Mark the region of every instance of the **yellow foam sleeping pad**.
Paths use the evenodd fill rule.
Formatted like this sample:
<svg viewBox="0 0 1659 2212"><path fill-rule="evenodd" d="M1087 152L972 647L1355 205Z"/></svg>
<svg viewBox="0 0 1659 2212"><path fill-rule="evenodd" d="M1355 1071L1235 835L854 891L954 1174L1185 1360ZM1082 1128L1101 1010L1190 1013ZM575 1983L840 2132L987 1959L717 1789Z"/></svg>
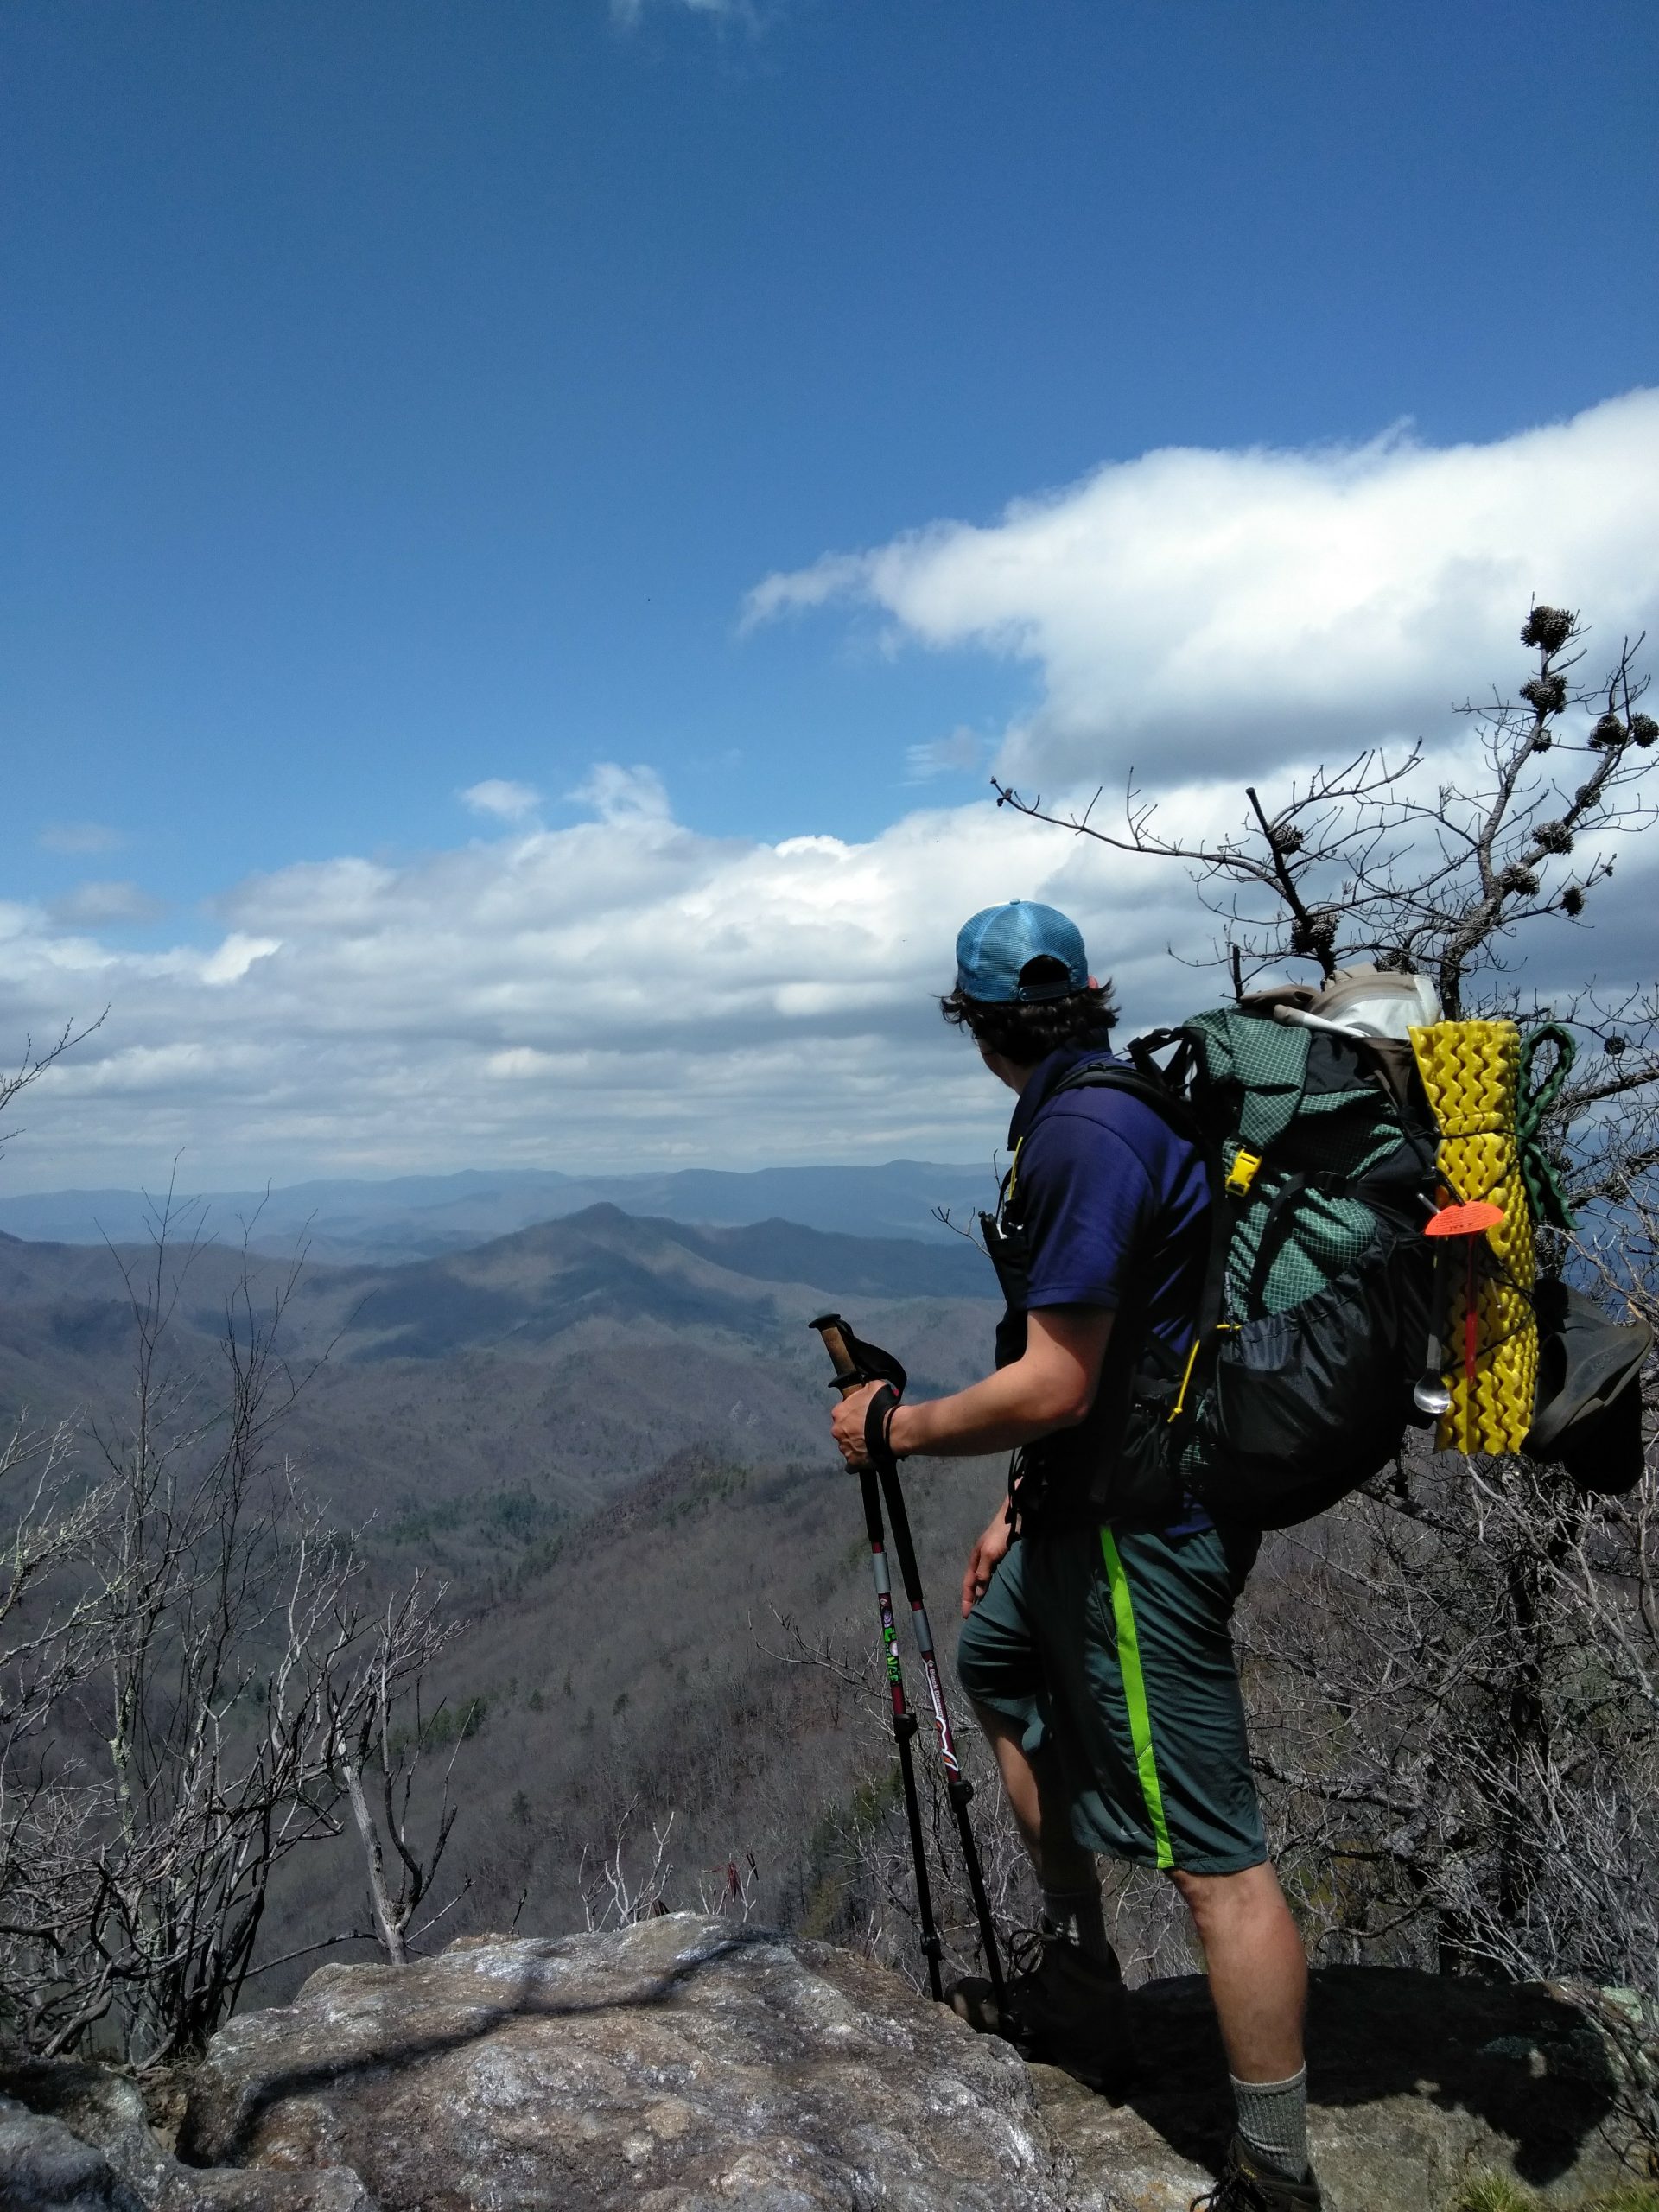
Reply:
<svg viewBox="0 0 1659 2212"><path fill-rule="evenodd" d="M1516 1121L1521 1036L1513 1021L1497 1020L1446 1021L1409 1031L1416 1063L1442 1136L1440 1169L1455 1202L1488 1201L1503 1209L1504 1221L1483 1235L1489 1251L1476 1254L1475 1294L1478 1332L1473 1384L1465 1371L1468 1272L1460 1239L1449 1239L1440 1264L1446 1270L1443 1354L1452 1408L1440 1420L1436 1440L1439 1449L1497 1453L1519 1451L1532 1423L1538 1360L1538 1338L1529 1293L1535 1274L1533 1228L1521 1166Z"/></svg>

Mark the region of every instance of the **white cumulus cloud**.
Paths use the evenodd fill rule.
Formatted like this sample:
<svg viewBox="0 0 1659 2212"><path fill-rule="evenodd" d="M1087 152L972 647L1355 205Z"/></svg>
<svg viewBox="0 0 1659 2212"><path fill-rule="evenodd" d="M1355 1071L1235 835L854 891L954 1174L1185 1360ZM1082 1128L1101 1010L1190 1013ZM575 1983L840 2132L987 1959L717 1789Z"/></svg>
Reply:
<svg viewBox="0 0 1659 2212"><path fill-rule="evenodd" d="M518 822L534 812L542 803L542 794L537 789L521 782L500 779L486 779L461 791L460 796L464 804L475 813L505 822Z"/></svg>
<svg viewBox="0 0 1659 2212"><path fill-rule="evenodd" d="M754 0L656 0L656 4L702 16L753 23L756 19ZM642 20L653 0L610 0L610 13L614 22L626 29L634 29Z"/></svg>
<svg viewBox="0 0 1659 2212"><path fill-rule="evenodd" d="M1659 479L1659 391L1642 391L1494 442L1433 448L1401 430L1355 448L1162 450L1105 467L1055 494L1014 502L995 524L938 522L864 553L830 555L804 570L769 576L748 597L747 623L842 601L877 610L895 638L936 648L971 646L1030 664L1039 681L1037 703L1005 736L999 770L1022 781L1116 780L1133 765L1149 785L1231 765L1244 749L1255 770L1402 734L1433 737L1448 728L1450 703L1521 664L1516 633L1534 598L1577 607L1595 627L1598 656L1659 617L1659 537L1652 524L1652 486Z"/></svg>
<svg viewBox="0 0 1659 2212"><path fill-rule="evenodd" d="M599 763L569 796L573 801L590 806L605 822L665 823L671 815L667 791L658 772L647 766L626 767L612 763Z"/></svg>
<svg viewBox="0 0 1659 2212"><path fill-rule="evenodd" d="M125 842L119 832L107 825L89 819L48 823L39 831L36 842L44 850L79 856L118 849Z"/></svg>
<svg viewBox="0 0 1659 2212"><path fill-rule="evenodd" d="M166 904L130 880L95 880L85 882L51 905L53 919L73 926L99 927L123 922L147 922L159 918L166 911Z"/></svg>
<svg viewBox="0 0 1659 2212"><path fill-rule="evenodd" d="M67 1016L110 1009L103 1026L47 1077L4 1160L8 1189L164 1183L175 1153L187 1184L208 1189L314 1176L531 1164L575 1171L899 1157L990 1160L1011 1103L935 1004L952 982L955 930L972 911L1012 896L1046 899L1078 918L1097 972L1115 976L1131 1034L1214 999L1225 987L1188 963L1209 953L1213 930L1181 868L1124 858L985 802L912 812L865 842L809 833L775 842L701 835L676 821L657 782L590 779L593 818L387 862L346 856L245 879L214 901L226 934L215 950L132 950L61 929L42 908L0 904L0 1041L54 1034ZM1620 873L1618 906L1560 957L1643 973L1651 945L1618 920L1645 912L1643 884ZM1170 817L1212 831L1236 827L1242 807L1231 778L1170 791Z"/></svg>
<svg viewBox="0 0 1659 2212"><path fill-rule="evenodd" d="M217 987L240 982L257 961L266 959L281 950L281 939L253 937L234 931L224 939L217 950L201 963L200 972L202 982Z"/></svg>
<svg viewBox="0 0 1659 2212"><path fill-rule="evenodd" d="M403 861L346 855L245 879L214 899L221 942L139 950L99 938L96 915L0 902L0 1048L109 1007L105 1023L45 1079L6 1163L9 1187L164 1181L175 1153L197 1186L518 1162L582 1170L909 1156L989 1160L1009 1103L933 1004L952 982L955 929L975 909L1014 896L1046 899L1077 916L1097 971L1115 976L1132 1033L1213 998L1220 981L1168 957L1203 961L1214 931L1181 868L1124 858L985 802L916 810L861 843L814 830L775 842L703 835L680 823L655 771L605 762L572 793L588 818L548 830L530 787L493 779L463 794L493 833ZM1597 657L1659 612L1659 558L1646 510L1659 452L1659 394L1639 394L1497 444L1433 451L1398 435L1353 451L1153 454L980 527L948 524L761 586L755 619L838 600L869 607L901 639L1019 656L1034 672L1033 710L1003 740L1003 770L1041 780L1055 802L1136 764L1170 825L1213 835L1238 827L1244 781L1281 785L1292 766L1402 730L1445 739L1447 702L1523 666L1516 632L1533 595L1577 606L1598 626ZM1644 980L1652 954L1639 852L1564 951L1574 972ZM975 739L965 728L916 757L913 775L969 766Z"/></svg>
<svg viewBox="0 0 1659 2212"><path fill-rule="evenodd" d="M390 863L346 856L246 879L214 901L226 933L216 949L137 952L62 932L40 908L0 908L0 1038L47 1033L69 1014L110 1007L104 1027L48 1077L5 1162L9 1188L164 1179L175 1152L197 1186L518 1162L577 1169L899 1156L990 1159L1010 1103L934 1002L952 984L954 931L972 910L1009 896L1046 897L1080 916L1099 965L1116 972L1132 1014L1150 1021L1192 997L1192 978L1166 962L1163 944L1189 903L1184 881L1109 865L1063 835L976 804L911 814L866 843L810 834L775 843L702 836L676 822L656 779L612 768L588 779L593 818Z"/></svg>

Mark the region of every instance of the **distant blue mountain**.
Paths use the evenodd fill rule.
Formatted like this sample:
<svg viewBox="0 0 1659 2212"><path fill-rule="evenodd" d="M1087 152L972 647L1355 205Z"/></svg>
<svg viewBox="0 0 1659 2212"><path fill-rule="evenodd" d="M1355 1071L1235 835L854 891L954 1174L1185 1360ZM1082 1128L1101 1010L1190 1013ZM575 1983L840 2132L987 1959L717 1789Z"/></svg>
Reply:
<svg viewBox="0 0 1659 2212"><path fill-rule="evenodd" d="M772 1167L745 1173L699 1169L628 1175L577 1176L549 1170L466 1171L450 1175L316 1180L270 1191L209 1192L195 1202L207 1234L223 1241L239 1241L245 1223L261 1249L289 1249L303 1235L320 1261L381 1263L442 1255L605 1203L628 1213L695 1224L733 1227L779 1220L855 1236L937 1241L952 1236L935 1211L943 1208L963 1227L995 1197L992 1168L899 1160L872 1166ZM0 1232L29 1240L76 1243L143 1240L154 1205L139 1192L105 1188L0 1198Z"/></svg>

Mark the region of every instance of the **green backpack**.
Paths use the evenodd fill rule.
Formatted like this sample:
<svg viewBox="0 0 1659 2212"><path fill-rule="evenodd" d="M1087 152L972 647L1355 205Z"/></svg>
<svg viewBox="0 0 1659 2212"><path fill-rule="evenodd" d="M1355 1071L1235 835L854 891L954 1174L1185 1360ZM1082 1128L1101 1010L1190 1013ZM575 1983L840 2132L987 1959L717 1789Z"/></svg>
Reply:
<svg viewBox="0 0 1659 2212"><path fill-rule="evenodd" d="M1090 1503L1115 1517L1166 1518L1190 1491L1217 1522L1276 1529L1312 1516L1371 1477L1400 1450L1428 1338L1432 1258L1423 1228L1433 1210L1438 1134L1412 1067L1409 1046L1284 1025L1261 1002L1210 1010L1128 1046L1130 1063L1088 1062L1071 1072L1052 1093L1098 1085L1128 1090L1162 1112L1203 1151L1211 1180L1212 1236L1192 1344L1183 1363L1148 1337L1141 1348L1121 1442Z"/></svg>

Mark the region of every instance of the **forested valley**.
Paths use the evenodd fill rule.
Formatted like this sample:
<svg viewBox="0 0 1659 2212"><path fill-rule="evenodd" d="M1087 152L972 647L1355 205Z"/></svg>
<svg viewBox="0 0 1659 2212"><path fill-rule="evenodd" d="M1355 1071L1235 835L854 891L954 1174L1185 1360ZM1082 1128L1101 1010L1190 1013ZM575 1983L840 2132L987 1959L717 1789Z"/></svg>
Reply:
<svg viewBox="0 0 1659 2212"><path fill-rule="evenodd" d="M321 1956L409 1958L469 1930L605 1929L690 1906L850 1944L917 1977L916 1930L857 1492L828 1446L826 1365L810 1319L838 1306L935 1395L985 1371L997 1306L958 1171L942 1171L938 1219L916 1211L925 1172L897 1163L899 1235L866 1236L776 1218L699 1224L599 1204L478 1242L486 1219L418 1258L326 1262L168 1198L137 1243L0 1241L0 1413L10 1419L0 1757L0 2000L34 2049L110 2050L151 2068L195 2051L236 2005L283 1998ZM1333 1510L1267 1538L1236 1627L1274 1853L1316 1960L1551 1983L1620 2049L1622 2107L1643 2141L1658 2141L1659 1536L1638 1376L1613 1466L1435 1445L1423 1429ZM1165 835L1130 788L1121 831L1082 813L1056 827L1194 874L1235 997L1299 959L1331 979L1344 961L1432 977L1446 1014L1554 1039L1554 1068L1524 1097L1541 1276L1568 1280L1650 1351L1659 1231L1659 1007L1650 989L1567 983L1523 998L1512 942L1605 897L1614 832L1649 827L1655 725L1628 645L1599 686L1575 677L1583 632L1565 610L1535 606L1522 632L1538 667L1516 699L1474 713L1478 774L1461 791L1373 753L1313 776L1220 842ZM907 1475L935 1624L947 1644L965 1552L1002 1495L999 1465L937 1463ZM1131 1980L1191 1963L1168 1891L1121 1871L1109 1883L1113 1931ZM923 1759L936 1895L950 1964L971 1969L975 1942L935 1762ZM1029 1878L994 1784L976 1801L993 1906L1006 1937L1033 1920ZM965 1762L979 1784L992 1779L970 1726Z"/></svg>
<svg viewBox="0 0 1659 2212"><path fill-rule="evenodd" d="M875 1639L858 1492L827 1442L827 1367L807 1319L836 1303L906 1357L922 1390L955 1388L985 1363L995 1313L988 1264L963 1238L863 1240L777 1222L702 1230L600 1207L434 1262L340 1269L198 1237L199 1211L178 1203L154 1243L112 1248L0 1241L0 1391L11 1421L39 1437L73 1416L77 1430L53 1477L72 1501L118 1463L147 1419L150 1454L179 1453L169 1478L188 1488L219 1447L250 1341L270 1351L272 1397L246 1472L251 1495L345 1537L359 1607L372 1615L419 1585L442 1637L389 1715L392 1764L411 1771L410 1838L428 1853L448 1807L455 1826L411 1932L415 1949L466 1930L515 1925L547 1933L629 1914L645 1903L707 1904L842 1936L903 1910L858 1874L858 1836L889 1813L885 1752L860 1681ZM360 1838L340 1797L276 1870L245 1993L264 2003L295 1987L327 1945L346 1958L375 1952ZM967 1544L997 1503L1003 1469L987 1463L932 1467L912 1483L914 1514L937 1614L948 1628ZM106 1760L107 1667L69 1689L38 1738L62 1780L96 1793ZM228 1728L258 1705L273 1631L251 1595Z"/></svg>

